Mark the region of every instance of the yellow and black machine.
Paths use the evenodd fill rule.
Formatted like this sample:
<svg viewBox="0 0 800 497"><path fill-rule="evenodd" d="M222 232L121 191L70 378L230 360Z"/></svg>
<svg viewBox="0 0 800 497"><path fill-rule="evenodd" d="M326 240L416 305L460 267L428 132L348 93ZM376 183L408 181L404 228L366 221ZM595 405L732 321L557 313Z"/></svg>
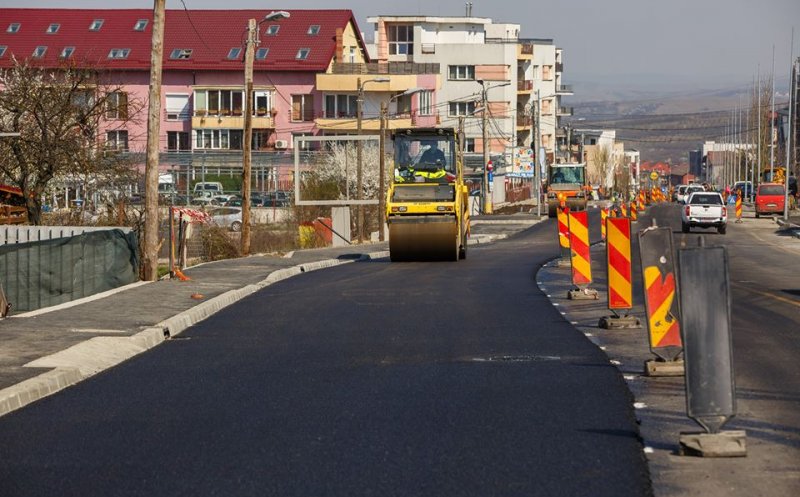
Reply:
<svg viewBox="0 0 800 497"><path fill-rule="evenodd" d="M416 128L397 130L394 135L394 177L387 193L386 216L389 232L390 257L392 261L427 260L458 260L466 257L468 236L470 227L468 203L469 191L463 180L463 161L455 130L448 128Z"/></svg>

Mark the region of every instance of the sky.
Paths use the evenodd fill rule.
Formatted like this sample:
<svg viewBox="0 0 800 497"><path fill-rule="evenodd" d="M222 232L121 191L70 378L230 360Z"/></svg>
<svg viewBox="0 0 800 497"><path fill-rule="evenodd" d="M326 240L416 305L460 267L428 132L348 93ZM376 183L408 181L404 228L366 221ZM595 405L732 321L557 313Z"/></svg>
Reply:
<svg viewBox="0 0 800 497"><path fill-rule="evenodd" d="M640 90L731 89L749 86L759 66L762 74L771 74L774 48L776 82L787 81L792 57L800 57L800 0L566 0L558 1L492 0L473 0L472 15L521 25L521 36L532 38L552 38L564 51L564 84L587 85L626 88ZM292 0L288 2L245 0L183 0L188 9L262 9L266 11L284 9L347 8L353 10L360 28L368 39L372 38L373 26L366 21L367 17L392 14L444 16L464 16L466 2L458 0ZM109 8L153 8L153 0L12 0L2 0L3 7ZM181 0L167 0L167 9L183 9ZM790 53L794 28L794 49Z"/></svg>

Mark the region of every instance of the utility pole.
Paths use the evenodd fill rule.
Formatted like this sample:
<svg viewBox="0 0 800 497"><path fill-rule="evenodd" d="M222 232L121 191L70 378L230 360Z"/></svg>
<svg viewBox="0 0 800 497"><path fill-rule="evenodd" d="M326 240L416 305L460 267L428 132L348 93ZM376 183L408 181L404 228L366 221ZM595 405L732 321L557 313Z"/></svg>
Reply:
<svg viewBox="0 0 800 497"><path fill-rule="evenodd" d="M159 138L160 131L161 91L165 5L165 0L154 0L154 14L151 47L151 68L148 107L148 126L145 180L145 218L143 270L145 280L156 281L158 272L158 241L159 235L158 194ZM174 269L170 267L170 272Z"/></svg>
<svg viewBox="0 0 800 497"><path fill-rule="evenodd" d="M242 217L241 250L243 256L249 255L251 238L250 228L251 164L252 155L253 113L253 78L254 54L257 32L257 19L249 19L247 42L245 54L245 70L244 81L245 85L244 114L243 168L242 175Z"/></svg>
<svg viewBox="0 0 800 497"><path fill-rule="evenodd" d="M534 162L534 178L536 185L535 189L537 197L537 217L541 217L541 210L542 196L541 187L542 183L541 174L541 168L540 164L542 159L540 156L539 145L540 136L539 121L539 116L540 112L539 105L539 91L537 88L536 93L536 101L532 106L532 142Z"/></svg>
<svg viewBox="0 0 800 497"><path fill-rule="evenodd" d="M759 64L758 74L757 101L758 136L757 151L757 159L755 167L754 176L758 178L758 182L760 183L761 175L761 156L762 152L761 148L762 144L761 125L762 118L761 99L761 92L762 94L761 85L760 66Z"/></svg>
<svg viewBox="0 0 800 497"><path fill-rule="evenodd" d="M357 135L361 136L362 130L363 108L363 90L361 78L357 78ZM362 200L362 160L363 150L361 141L357 141L357 200ZM357 207L356 220L357 242L362 244L363 238L363 225L362 221L363 207L360 203Z"/></svg>
<svg viewBox="0 0 800 497"><path fill-rule="evenodd" d="M492 214L492 203L490 197L488 166L490 158L490 146L488 134L488 101L486 84L484 80L478 80L482 87L482 130L483 152L483 177L482 186L484 203L483 210L483 214Z"/></svg>
<svg viewBox="0 0 800 497"><path fill-rule="evenodd" d="M792 139L794 130L793 123L794 79L793 61L794 35L794 27L792 31L790 53L789 95L789 102L788 125L786 140L786 158L784 180L784 220L788 221L789 213L789 179L791 175L792 167L791 159Z"/></svg>
<svg viewBox="0 0 800 497"><path fill-rule="evenodd" d="M388 110L386 102L381 101L380 114L380 131L379 154L379 202L378 206L379 214L379 241L383 242L385 239L385 150L387 119Z"/></svg>
<svg viewBox="0 0 800 497"><path fill-rule="evenodd" d="M775 55L775 49L773 44L772 63L772 102L770 120L771 124L770 133L770 182L774 181L774 155L775 135L775 131L774 127L775 123Z"/></svg>

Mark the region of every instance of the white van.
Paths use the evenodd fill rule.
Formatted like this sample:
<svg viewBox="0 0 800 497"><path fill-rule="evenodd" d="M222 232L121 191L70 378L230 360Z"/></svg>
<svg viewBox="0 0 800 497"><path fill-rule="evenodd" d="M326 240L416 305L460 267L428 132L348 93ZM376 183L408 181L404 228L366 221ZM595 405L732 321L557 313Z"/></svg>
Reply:
<svg viewBox="0 0 800 497"><path fill-rule="evenodd" d="M222 183L218 182L199 182L194 185L194 193L197 194L203 192L209 192L214 195L223 194L223 187Z"/></svg>

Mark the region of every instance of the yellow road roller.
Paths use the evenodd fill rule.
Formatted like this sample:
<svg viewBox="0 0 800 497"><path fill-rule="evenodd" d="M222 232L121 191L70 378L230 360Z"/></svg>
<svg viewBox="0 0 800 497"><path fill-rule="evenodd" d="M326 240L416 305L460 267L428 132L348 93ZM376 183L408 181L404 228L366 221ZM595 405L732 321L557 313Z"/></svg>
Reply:
<svg viewBox="0 0 800 497"><path fill-rule="evenodd" d="M394 134L394 176L387 193L386 216L389 232L390 257L392 261L458 260L466 257L469 230L468 191L463 179L462 155L458 149L455 130L446 128L416 128L397 130Z"/></svg>

